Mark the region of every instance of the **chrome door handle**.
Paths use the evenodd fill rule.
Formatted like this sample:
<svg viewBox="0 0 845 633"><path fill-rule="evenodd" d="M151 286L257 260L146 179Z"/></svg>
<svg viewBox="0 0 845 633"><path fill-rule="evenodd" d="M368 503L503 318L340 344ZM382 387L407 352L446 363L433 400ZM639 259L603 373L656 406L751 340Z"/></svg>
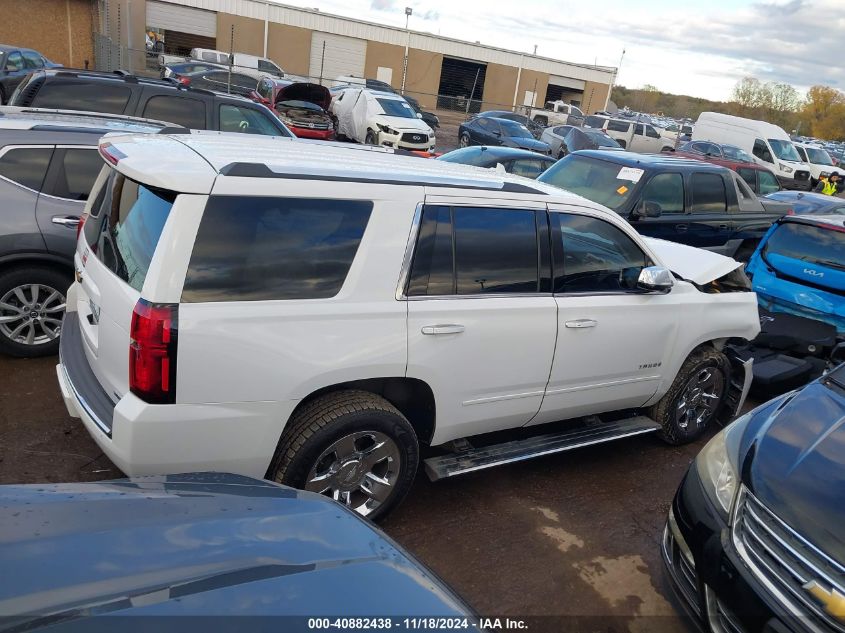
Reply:
<svg viewBox="0 0 845 633"><path fill-rule="evenodd" d="M463 325L455 324L439 324L437 325L423 326L421 330L424 335L432 335L455 334L464 332L465 328Z"/></svg>
<svg viewBox="0 0 845 633"><path fill-rule="evenodd" d="M71 227L76 227L79 225L80 219L78 216L54 216L51 221L54 224Z"/></svg>
<svg viewBox="0 0 845 633"><path fill-rule="evenodd" d="M684 232L688 230L688 225L684 224L679 224L674 228L679 232Z"/></svg>
<svg viewBox="0 0 845 633"><path fill-rule="evenodd" d="M565 322L565 327L574 329L595 327L597 325L597 321L592 319L579 319Z"/></svg>

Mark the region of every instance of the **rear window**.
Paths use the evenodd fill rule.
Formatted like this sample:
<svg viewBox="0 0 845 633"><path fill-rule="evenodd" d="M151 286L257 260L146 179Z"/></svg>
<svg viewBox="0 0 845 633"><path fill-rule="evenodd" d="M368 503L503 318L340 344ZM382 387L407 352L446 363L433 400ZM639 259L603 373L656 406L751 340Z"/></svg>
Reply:
<svg viewBox="0 0 845 633"><path fill-rule="evenodd" d="M46 82L37 93L30 105L34 107L89 111L117 114L123 113L131 95L131 89L126 86L113 83L109 81L103 81L89 82L60 79Z"/></svg>
<svg viewBox="0 0 845 633"><path fill-rule="evenodd" d="M191 302L282 300L331 298L340 291L356 254L372 210L372 203L367 201L260 197L212 196L207 203L196 239L183 290L182 301Z"/></svg>
<svg viewBox="0 0 845 633"><path fill-rule="evenodd" d="M845 231L791 222L784 222L771 235L767 241L762 253L764 257L771 253L794 259L801 260L810 264L816 264L841 270L845 269Z"/></svg>
<svg viewBox="0 0 845 633"><path fill-rule="evenodd" d="M164 226L176 197L176 193L148 187L125 177L117 172L112 171L102 190L98 192L95 202L96 209L92 209L92 219L86 222L86 238L94 237L95 241L90 243L91 249L105 266L134 289L140 292ZM89 233L89 221L93 224Z"/></svg>

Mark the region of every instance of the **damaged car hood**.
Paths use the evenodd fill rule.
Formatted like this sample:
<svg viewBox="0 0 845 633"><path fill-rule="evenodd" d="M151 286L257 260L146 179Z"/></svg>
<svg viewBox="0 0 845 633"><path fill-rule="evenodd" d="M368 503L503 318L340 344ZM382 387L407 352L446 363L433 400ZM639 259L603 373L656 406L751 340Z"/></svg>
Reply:
<svg viewBox="0 0 845 633"><path fill-rule="evenodd" d="M682 278L700 285L704 285L722 277L740 267L741 263L731 258L709 251L682 244L667 241L655 238L643 237L644 240L652 251L660 260L663 265Z"/></svg>

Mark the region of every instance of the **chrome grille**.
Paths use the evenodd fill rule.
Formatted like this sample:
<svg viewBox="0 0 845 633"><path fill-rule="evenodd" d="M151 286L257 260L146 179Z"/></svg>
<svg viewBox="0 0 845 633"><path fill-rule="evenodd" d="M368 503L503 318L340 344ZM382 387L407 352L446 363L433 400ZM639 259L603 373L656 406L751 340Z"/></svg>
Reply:
<svg viewBox="0 0 845 633"><path fill-rule="evenodd" d="M795 172L795 179L800 180L808 180L811 174L807 171L801 170L799 170Z"/></svg>
<svg viewBox="0 0 845 633"><path fill-rule="evenodd" d="M664 530L663 541L664 555L668 564L674 569L674 576L677 580L677 586L684 595L688 604L700 616L700 608L698 598L698 585L696 572L694 568L687 560L681 551L668 524Z"/></svg>
<svg viewBox="0 0 845 633"><path fill-rule="evenodd" d="M845 596L845 567L814 546L778 517L743 487L738 500L732 531L733 542L743 560L757 577L784 605L793 615L806 621L809 614L826 631L845 632L845 624L826 612L823 606L803 587L814 580L826 591L836 591Z"/></svg>

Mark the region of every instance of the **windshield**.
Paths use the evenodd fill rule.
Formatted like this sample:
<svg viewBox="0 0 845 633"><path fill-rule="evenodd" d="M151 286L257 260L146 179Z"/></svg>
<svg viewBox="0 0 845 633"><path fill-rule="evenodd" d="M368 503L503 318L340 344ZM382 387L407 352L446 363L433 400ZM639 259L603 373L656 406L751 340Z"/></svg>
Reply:
<svg viewBox="0 0 845 633"><path fill-rule="evenodd" d="M782 160L798 162L802 162L800 157L791 142L787 141L772 139L767 139L776 157Z"/></svg>
<svg viewBox="0 0 845 633"><path fill-rule="evenodd" d="M403 100L383 98L377 98L376 100L382 109L385 115L394 117L407 118L416 118L416 116L410 105Z"/></svg>
<svg viewBox="0 0 845 633"><path fill-rule="evenodd" d="M818 165L833 166L833 163L828 153L824 149L807 147L805 149L810 163Z"/></svg>
<svg viewBox="0 0 845 633"><path fill-rule="evenodd" d="M504 133L504 135L508 137L523 138L533 138L533 137L529 130L522 124L506 119L502 119L499 121Z"/></svg>
<svg viewBox="0 0 845 633"><path fill-rule="evenodd" d="M621 166L615 163L574 154L570 154L553 165L539 177L538 181L547 183L580 195L588 199L606 206L614 210L620 209L630 198L643 174L643 170Z"/></svg>
<svg viewBox="0 0 845 633"><path fill-rule="evenodd" d="M484 148L474 147L468 147L451 151L436 158L436 160L455 163L478 166L484 166L488 161L489 151Z"/></svg>
<svg viewBox="0 0 845 633"><path fill-rule="evenodd" d="M845 232L827 227L814 226L792 222L785 222L770 236L763 250L763 256L774 254L798 260L841 270L845 270Z"/></svg>
<svg viewBox="0 0 845 633"><path fill-rule="evenodd" d="M722 148L725 157L729 159L744 162L754 162L753 158L743 150L737 147L728 145L723 145Z"/></svg>

